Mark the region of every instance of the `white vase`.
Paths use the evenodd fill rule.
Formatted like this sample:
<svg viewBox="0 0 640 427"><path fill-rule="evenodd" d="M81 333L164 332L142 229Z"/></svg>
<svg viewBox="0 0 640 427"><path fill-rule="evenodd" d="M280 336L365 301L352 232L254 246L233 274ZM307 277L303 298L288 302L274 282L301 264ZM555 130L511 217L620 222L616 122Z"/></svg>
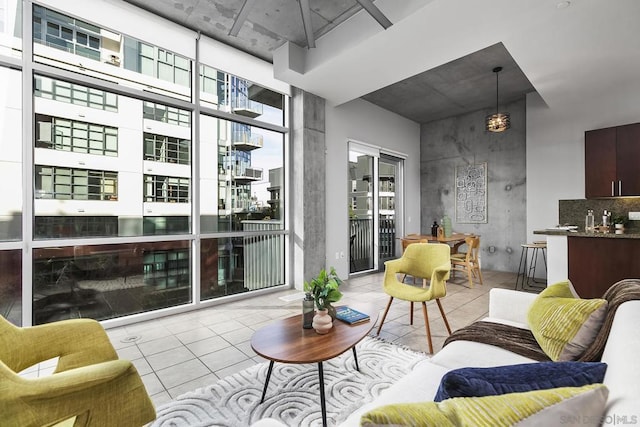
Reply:
<svg viewBox="0 0 640 427"><path fill-rule="evenodd" d="M318 334L327 334L332 327L332 320L329 314L327 308L322 310L318 310L314 316L312 326Z"/></svg>

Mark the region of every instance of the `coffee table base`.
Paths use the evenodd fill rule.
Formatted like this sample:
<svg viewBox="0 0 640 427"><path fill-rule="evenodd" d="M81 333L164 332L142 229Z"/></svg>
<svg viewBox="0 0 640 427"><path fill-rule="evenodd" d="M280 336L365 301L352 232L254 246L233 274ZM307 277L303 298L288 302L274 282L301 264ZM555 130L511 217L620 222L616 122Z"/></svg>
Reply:
<svg viewBox="0 0 640 427"><path fill-rule="evenodd" d="M326 412L325 392L324 385L324 379L323 366L322 362L318 362L318 367L319 383L321 404L322 422L323 427L327 427ZM270 379L270 378L274 364L274 360L270 361L270 362L260 403L262 404L264 400ZM357 372L359 369L356 348L355 345L352 349Z"/></svg>

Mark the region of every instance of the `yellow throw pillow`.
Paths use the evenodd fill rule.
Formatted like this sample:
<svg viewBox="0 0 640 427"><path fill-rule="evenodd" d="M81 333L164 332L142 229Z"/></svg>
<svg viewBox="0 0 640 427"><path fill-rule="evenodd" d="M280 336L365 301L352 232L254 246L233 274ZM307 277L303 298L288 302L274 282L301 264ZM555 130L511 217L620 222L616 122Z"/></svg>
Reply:
<svg viewBox="0 0 640 427"><path fill-rule="evenodd" d="M427 402L386 405L367 412L360 419L361 426L367 427L388 425L401 426L473 426L504 427L516 425L521 426L539 426L562 425L574 426L599 425L605 410L609 390L602 384L593 384L581 387L569 387L508 394L494 396L453 398L438 402Z"/></svg>
<svg viewBox="0 0 640 427"><path fill-rule="evenodd" d="M592 344L604 321L607 309L607 301L603 299L580 299L573 293L571 283L566 281L551 285L541 292L530 307L527 318L533 335L543 351L554 361L565 361L576 360Z"/></svg>

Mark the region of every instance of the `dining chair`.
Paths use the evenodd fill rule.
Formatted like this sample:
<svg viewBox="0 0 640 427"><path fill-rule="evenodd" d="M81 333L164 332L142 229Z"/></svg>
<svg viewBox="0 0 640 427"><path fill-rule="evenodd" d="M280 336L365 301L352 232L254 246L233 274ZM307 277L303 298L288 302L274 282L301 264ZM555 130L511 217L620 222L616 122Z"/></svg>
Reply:
<svg viewBox="0 0 640 427"><path fill-rule="evenodd" d="M401 238L402 249L403 253L410 244L417 243L427 243L429 239L420 238L420 236L418 235L412 235L410 234L403 238Z"/></svg>
<svg viewBox="0 0 640 427"><path fill-rule="evenodd" d="M478 279L481 285L483 284L479 258L480 238L479 236L469 236L465 238L465 243L467 247L466 252L459 252L451 255L452 273L455 277L456 272L461 271L467 274L470 288L473 288L473 280L474 278Z"/></svg>
<svg viewBox="0 0 640 427"><path fill-rule="evenodd" d="M422 308L425 323L429 352L433 354L433 348L426 304L427 301L435 300L439 309L449 334L451 334L451 330L440 301L446 294L446 280L448 280L451 268L449 245L438 243L413 243L408 245L401 258L385 262L385 271L383 289L390 297L376 334L379 335L394 298L410 302L410 324L413 325L413 302L421 302ZM399 281L397 275L403 273L423 280L423 287L409 285Z"/></svg>
<svg viewBox="0 0 640 427"><path fill-rule="evenodd" d="M72 319L31 327L16 327L0 315L0 403L1 425L22 426L52 426L61 424L77 426L143 426L156 418L155 410L137 370L129 360L120 360L105 331L97 321L89 319ZM54 373L36 378L23 377L20 372L36 364L58 357Z"/></svg>

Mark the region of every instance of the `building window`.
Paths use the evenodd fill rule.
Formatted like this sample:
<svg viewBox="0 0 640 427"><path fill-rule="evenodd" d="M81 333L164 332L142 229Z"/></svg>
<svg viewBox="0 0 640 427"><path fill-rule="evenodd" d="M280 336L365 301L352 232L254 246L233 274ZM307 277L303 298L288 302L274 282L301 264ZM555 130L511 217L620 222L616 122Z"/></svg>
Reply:
<svg viewBox="0 0 640 427"><path fill-rule="evenodd" d="M130 70L165 81L177 84L186 87L190 87L191 63L189 59L169 51L125 36L124 39L125 48L124 52L125 56L124 67Z"/></svg>
<svg viewBox="0 0 640 427"><path fill-rule="evenodd" d="M33 32L34 42L42 44L95 60L100 60L101 37L99 28L88 23L63 14L58 13L34 4L33 15L34 13Z"/></svg>
<svg viewBox="0 0 640 427"><path fill-rule="evenodd" d="M165 123L188 127L189 127L191 123L189 111L145 101L143 105L143 117L147 119L158 121Z"/></svg>
<svg viewBox="0 0 640 427"><path fill-rule="evenodd" d="M144 198L145 202L162 202L185 203L189 203L189 195L190 179L186 178L152 175L144 175Z"/></svg>
<svg viewBox="0 0 640 427"><path fill-rule="evenodd" d="M144 280L145 285L153 286L157 290L178 288L181 287L189 289L190 279L190 261L189 250L170 250L166 251L156 251L145 253L143 262Z"/></svg>
<svg viewBox="0 0 640 427"><path fill-rule="evenodd" d="M35 96L48 99L109 111L118 112L118 98L116 94L84 86L42 76L36 76L34 86Z"/></svg>
<svg viewBox="0 0 640 427"><path fill-rule="evenodd" d="M38 114L36 114L36 142L35 146L38 148L47 148L56 150L100 155L107 156L118 156L118 128L61 118Z"/></svg>
<svg viewBox="0 0 640 427"><path fill-rule="evenodd" d="M36 216L34 224L34 236L37 238L60 238L83 237L95 237L118 236L118 217L114 216Z"/></svg>
<svg viewBox="0 0 640 427"><path fill-rule="evenodd" d="M189 233L190 217L186 216L145 216L143 223L143 234L146 235L174 234Z"/></svg>
<svg viewBox="0 0 640 427"><path fill-rule="evenodd" d="M190 140L167 136L148 133L144 133L144 158L147 160L170 163L185 164L190 164Z"/></svg>
<svg viewBox="0 0 640 427"><path fill-rule="evenodd" d="M68 168L64 167L35 165L35 199L83 200L117 200L117 193L118 173L106 171Z"/></svg>

